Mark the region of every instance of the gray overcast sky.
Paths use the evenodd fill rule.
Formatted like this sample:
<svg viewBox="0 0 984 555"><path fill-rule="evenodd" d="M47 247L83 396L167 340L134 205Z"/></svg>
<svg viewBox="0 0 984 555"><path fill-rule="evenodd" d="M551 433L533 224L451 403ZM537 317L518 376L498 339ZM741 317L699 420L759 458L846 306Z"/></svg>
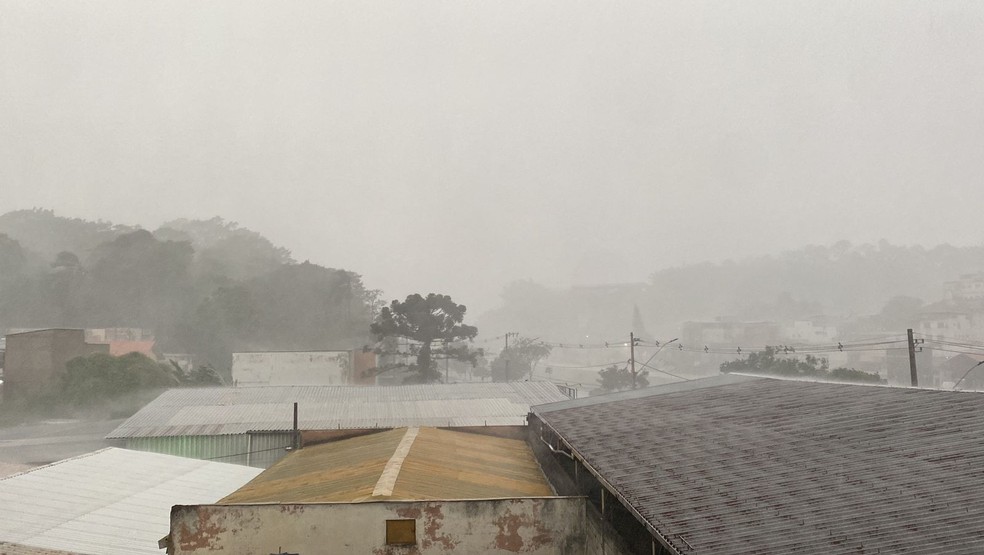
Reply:
<svg viewBox="0 0 984 555"><path fill-rule="evenodd" d="M254 2L0 1L0 211L43 206L64 215L154 227L166 219L219 215L261 232L303 260L354 270L391 298L418 291L443 291L478 310L491 307L505 282L524 277L553 285L644 280L655 269L705 260L720 260L836 241L981 244L984 193L984 2L878 1L609 2L465 1Z"/></svg>

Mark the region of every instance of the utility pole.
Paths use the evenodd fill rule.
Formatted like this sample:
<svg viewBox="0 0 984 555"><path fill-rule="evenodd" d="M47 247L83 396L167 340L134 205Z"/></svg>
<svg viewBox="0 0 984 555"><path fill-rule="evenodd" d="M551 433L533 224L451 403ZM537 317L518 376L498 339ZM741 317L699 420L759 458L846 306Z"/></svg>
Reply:
<svg viewBox="0 0 984 555"><path fill-rule="evenodd" d="M506 381L510 381L511 377L510 368L511 357L508 352L508 342L510 335L518 336L518 332L505 332L505 345L503 353L505 360L505 377Z"/></svg>
<svg viewBox="0 0 984 555"><path fill-rule="evenodd" d="M918 387L918 378L917 373L915 344L913 336L913 331L910 327L907 331L908 352L910 369L911 387Z"/></svg>
<svg viewBox="0 0 984 555"><path fill-rule="evenodd" d="M299 428L298 423L298 403L294 401L293 406L293 440L292 445L294 450L299 449L301 445Z"/></svg>
<svg viewBox="0 0 984 555"><path fill-rule="evenodd" d="M444 338L443 343L443 347L445 359L445 384L449 383L449 367L448 344L448 340Z"/></svg>
<svg viewBox="0 0 984 555"><path fill-rule="evenodd" d="M634 332L630 332L630 361L632 381L632 388L635 389L637 388L637 381L635 363L634 347L635 347L637 339L634 336Z"/></svg>

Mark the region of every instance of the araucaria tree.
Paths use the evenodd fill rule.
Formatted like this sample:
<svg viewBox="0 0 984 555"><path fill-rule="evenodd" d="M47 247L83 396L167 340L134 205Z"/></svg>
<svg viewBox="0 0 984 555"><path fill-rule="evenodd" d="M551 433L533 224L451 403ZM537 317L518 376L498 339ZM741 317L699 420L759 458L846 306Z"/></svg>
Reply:
<svg viewBox="0 0 984 555"><path fill-rule="evenodd" d="M473 339L477 334L477 328L463 323L466 307L455 303L449 296L431 293L426 298L417 293L409 296L403 301L393 300L389 307L384 307L370 327L370 332L380 340L399 337L406 338L417 343L416 363L410 367L417 372L417 381L424 383L438 381L442 375L433 367L432 344L436 341L440 341L446 346L442 350L443 356L464 361L474 362L478 352L469 349L467 345L455 346L454 343Z"/></svg>

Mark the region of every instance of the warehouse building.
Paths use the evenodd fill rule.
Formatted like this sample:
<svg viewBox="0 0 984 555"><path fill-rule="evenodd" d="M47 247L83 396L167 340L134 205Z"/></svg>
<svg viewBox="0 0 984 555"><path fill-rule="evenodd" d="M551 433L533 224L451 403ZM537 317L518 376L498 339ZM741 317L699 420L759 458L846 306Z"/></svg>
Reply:
<svg viewBox="0 0 984 555"><path fill-rule="evenodd" d="M412 427L391 430L301 449L276 464L245 486L215 504L175 506L172 512L170 534L164 541L170 555L221 553L293 553L374 554L378 555L512 552L545 555L589 555L618 553L606 548L599 520L590 518L584 498L556 496L525 441L446 429Z"/></svg>
<svg viewBox="0 0 984 555"><path fill-rule="evenodd" d="M984 394L972 393L725 376L533 407L529 431L545 460L556 464L579 493L587 496L636 553L683 555L738 553L748 555L791 553L810 555L896 553L919 554L984 554L984 420Z"/></svg>
<svg viewBox="0 0 984 555"><path fill-rule="evenodd" d="M410 426L425 426L451 428L477 428L506 435L511 427L520 438L530 406L568 399L555 385L548 382L515 382L386 386L301 386L176 389L165 392L127 420L106 437L127 448L266 468L284 456L295 443L293 428L294 403L296 403L300 444L306 444L342 438L378 430Z"/></svg>

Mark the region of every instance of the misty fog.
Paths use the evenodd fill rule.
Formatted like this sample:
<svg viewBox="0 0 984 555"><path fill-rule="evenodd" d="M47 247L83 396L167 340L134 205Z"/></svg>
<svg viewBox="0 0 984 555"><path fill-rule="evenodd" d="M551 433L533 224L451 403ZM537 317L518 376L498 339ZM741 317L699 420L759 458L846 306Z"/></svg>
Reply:
<svg viewBox="0 0 984 555"><path fill-rule="evenodd" d="M475 316L498 306L504 285L526 279L552 287L645 282L656 271L695 263L776 254L810 244L865 243L978 246L984 116L984 6L976 2L589 2L479 3L170 2L161 4L8 1L0 2L0 211L41 207L62 215L153 229L172 219L223 217L262 234L300 260L355 271L388 299L431 290L451 294Z"/></svg>

